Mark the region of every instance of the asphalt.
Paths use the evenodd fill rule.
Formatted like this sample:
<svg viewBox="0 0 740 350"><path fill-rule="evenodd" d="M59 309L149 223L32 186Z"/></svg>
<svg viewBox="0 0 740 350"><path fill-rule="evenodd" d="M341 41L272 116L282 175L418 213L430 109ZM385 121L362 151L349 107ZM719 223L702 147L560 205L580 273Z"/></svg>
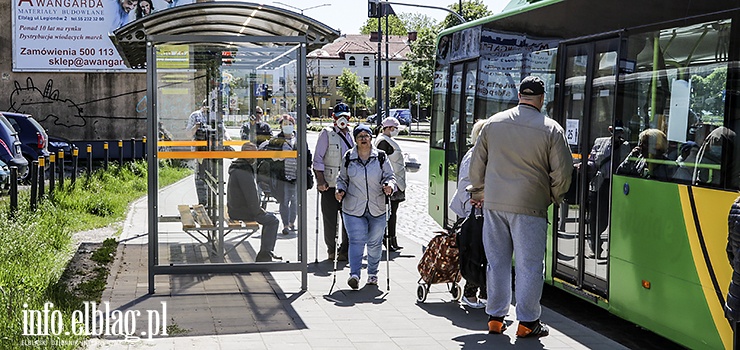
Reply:
<svg viewBox="0 0 740 350"><path fill-rule="evenodd" d="M622 345L544 306L541 319L550 326L550 336L536 339L519 339L515 337L516 321L514 306L506 319L509 327L503 335L488 335L484 310L467 308L454 300L446 285L434 284L424 304L417 302L418 271L417 266L424 247L440 228L426 212L427 188L422 185L411 185L407 191L407 200L399 208L399 243L405 248L399 253L392 253L387 275L385 259L380 265L379 286L367 286L363 277L358 291L353 291L347 286L348 264L339 264L335 284L330 295L333 279L333 263L327 260L323 239L319 237L318 260L316 256L316 190L308 191L307 226L304 231L279 237L275 252L287 259L296 256L298 234L308 234L308 290L301 291L301 272L279 272L224 275L196 275L156 276L154 294L148 294L147 271L147 199L143 198L132 205L124 225L119 248L102 301L130 316L140 311L135 328L138 339L112 335L93 338L86 344L88 349L364 349L495 349L510 348L533 349L625 349ZM180 223L161 223L160 261L204 261L204 249L182 232ZM177 204L194 204L195 192L192 176L160 191L159 206L161 215L176 213ZM230 254L232 261L252 261L259 246L259 234L254 234ZM164 319L168 335L141 336L140 331L147 331L149 319ZM268 210L277 213L277 204L269 203ZM135 329L129 320L126 324Z"/></svg>

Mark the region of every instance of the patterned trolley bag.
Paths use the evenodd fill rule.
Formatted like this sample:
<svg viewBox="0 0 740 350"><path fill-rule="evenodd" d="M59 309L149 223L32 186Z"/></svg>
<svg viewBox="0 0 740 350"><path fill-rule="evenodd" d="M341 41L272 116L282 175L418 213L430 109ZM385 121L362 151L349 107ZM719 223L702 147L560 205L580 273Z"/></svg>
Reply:
<svg viewBox="0 0 740 350"><path fill-rule="evenodd" d="M454 232L440 231L436 231L436 236L431 239L417 267L420 275L417 291L417 300L423 303L426 299L432 284L446 283L449 291L455 300L459 300L462 295L462 289L458 283L461 279L459 259L459 251Z"/></svg>

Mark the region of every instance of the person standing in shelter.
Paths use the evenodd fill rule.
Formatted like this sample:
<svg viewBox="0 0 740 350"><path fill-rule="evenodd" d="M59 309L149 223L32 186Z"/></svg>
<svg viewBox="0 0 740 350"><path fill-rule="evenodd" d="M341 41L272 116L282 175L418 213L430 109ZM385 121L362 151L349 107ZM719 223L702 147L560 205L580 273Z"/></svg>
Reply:
<svg viewBox="0 0 740 350"><path fill-rule="evenodd" d="M471 213L472 207L470 203L470 194L465 190L470 184L469 172L470 162L478 137L483 126L487 120L482 118L474 124L471 131L471 143L473 146L465 153L459 166L457 188L449 205L449 207L461 220L468 217ZM487 294L487 287L484 285L480 286L477 284L466 280L462 300L468 306L474 308L483 308L486 306Z"/></svg>
<svg viewBox="0 0 740 350"><path fill-rule="evenodd" d="M489 334L500 334L507 328L503 318L509 313L512 289L511 273L512 257L515 256L516 292L516 314L519 322L516 334L520 337L541 337L549 334L549 328L540 321L541 311L540 302L544 279L544 259L547 237L547 210L550 204L561 202L569 187L573 170L572 157L562 127L556 122L541 113L545 90L544 82L539 77L529 76L522 80L519 89L519 105L494 115L483 126L472 155L469 174L471 183L467 190L472 195L471 204L484 209L483 243L488 261L487 280L487 308Z"/></svg>
<svg viewBox="0 0 740 350"><path fill-rule="evenodd" d="M336 186L335 199L341 203L344 222L347 228L349 240L349 254L350 274L348 285L354 290L358 289L361 272L363 254L367 246L367 270L368 276L367 285L378 285L378 269L382 252L382 246L383 234L386 227L386 196L392 195L396 186L395 178L392 166L387 155L382 151L372 146L372 130L367 125L359 125L352 130L356 145L345 153L344 160L341 164Z"/></svg>
<svg viewBox="0 0 740 350"><path fill-rule="evenodd" d="M193 141L206 141L208 137L209 125L207 116L209 107L207 100L203 100L200 108L190 114L186 127L186 133ZM204 159L196 159L195 168L195 186L199 204L203 205L207 205L208 192L207 185L205 181L205 170ZM206 151L208 150L206 146L197 146L192 149L196 151Z"/></svg>
<svg viewBox="0 0 740 350"><path fill-rule="evenodd" d="M334 125L323 129L319 134L314 153L313 166L316 178L317 187L321 194L321 208L324 230L324 238L330 260L348 261L348 240L346 228L342 226L342 238L339 250L338 256L334 257L335 251L336 237L338 226L338 215L340 208L340 203L335 197L337 178L344 154L354 146L354 141L349 132L349 119L351 115L349 106L344 103L338 103L333 110Z"/></svg>
<svg viewBox="0 0 740 350"><path fill-rule="evenodd" d="M390 216L388 222L389 247L386 248L394 253L404 248L399 246L397 240L396 221L397 223L397 212L400 202L405 201L406 175L405 164L403 154L400 147L394 138L398 135L400 123L395 117L387 117L382 122L382 131L375 140L375 147L385 152L393 168L397 189L390 198L391 210ZM385 239L382 244L386 244Z"/></svg>
<svg viewBox="0 0 740 350"><path fill-rule="evenodd" d="M282 233L286 235L295 230L295 221L297 217L297 211L298 207L296 182L297 178L297 158L283 158L279 159L263 160L266 161L271 161L272 174L276 177L273 182L276 185L272 192L273 196L279 200L279 210L283 225ZM277 135L259 145L259 149L264 150L287 151L297 150L296 138L294 134L295 126L295 122L294 118L287 114L282 116L281 123L281 132Z"/></svg>
<svg viewBox="0 0 740 350"><path fill-rule="evenodd" d="M274 214L266 212L261 206L255 178L255 159L245 157L234 160L228 170L229 176L227 186L227 205L229 217L236 220L249 221L255 221L262 225L260 249L255 259L256 262L270 262L274 259L281 260L282 258L273 253L275 245L279 221ZM241 151L256 151L257 147L248 141L241 146Z"/></svg>
<svg viewBox="0 0 740 350"><path fill-rule="evenodd" d="M269 124L263 121L263 110L258 106L255 110L255 116L254 123L251 127L251 132L255 133L250 135L250 140L252 140L258 145L271 138L272 134L271 128Z"/></svg>

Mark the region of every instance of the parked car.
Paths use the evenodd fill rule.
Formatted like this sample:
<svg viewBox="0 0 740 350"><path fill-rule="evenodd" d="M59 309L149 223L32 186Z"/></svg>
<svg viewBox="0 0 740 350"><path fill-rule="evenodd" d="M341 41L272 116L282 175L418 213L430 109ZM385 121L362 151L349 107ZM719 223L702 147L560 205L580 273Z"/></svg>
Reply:
<svg viewBox="0 0 740 350"><path fill-rule="evenodd" d="M22 145L17 133L10 122L0 112L0 159L9 166L16 166L18 169L18 176L20 181L26 178L29 172L29 162L23 157L21 149Z"/></svg>
<svg viewBox="0 0 740 350"><path fill-rule="evenodd" d="M388 114L398 119L399 123L406 126L410 126L412 121L412 117L410 109L390 109ZM372 124L376 124L376 114L368 116L367 122ZM385 110L381 114L381 122L385 117Z"/></svg>
<svg viewBox="0 0 740 350"><path fill-rule="evenodd" d="M9 121L13 128L18 134L21 144L21 152L23 156L29 163L41 157L49 157L48 142L49 137L45 130L31 115L6 112L1 112L4 117Z"/></svg>
<svg viewBox="0 0 740 350"><path fill-rule="evenodd" d="M6 163L4 163L1 159L0 161L0 191L6 191L9 189L10 185L10 173L9 168Z"/></svg>

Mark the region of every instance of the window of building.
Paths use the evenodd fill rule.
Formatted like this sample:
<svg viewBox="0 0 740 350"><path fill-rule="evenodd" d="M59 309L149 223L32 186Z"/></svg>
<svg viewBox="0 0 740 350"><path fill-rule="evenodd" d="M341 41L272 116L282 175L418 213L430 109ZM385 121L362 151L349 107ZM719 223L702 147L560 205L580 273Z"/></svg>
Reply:
<svg viewBox="0 0 740 350"><path fill-rule="evenodd" d="M363 66L365 67L369 67L370 65L370 61L369 56L368 58L367 56L363 58Z"/></svg>
<svg viewBox="0 0 740 350"><path fill-rule="evenodd" d="M391 77L390 79L389 86L392 88L396 86L396 79L395 77Z"/></svg>
<svg viewBox="0 0 740 350"><path fill-rule="evenodd" d="M307 84L308 86L312 86L313 84L313 78L314 77L311 76L307 77Z"/></svg>
<svg viewBox="0 0 740 350"><path fill-rule="evenodd" d="M357 65L355 63L355 58L354 56L350 56L348 62L348 64L349 66L353 66Z"/></svg>
<svg viewBox="0 0 740 350"><path fill-rule="evenodd" d="M340 80L338 76L337 78L336 76L335 81L336 88L340 88L341 87L340 82Z"/></svg>
<svg viewBox="0 0 740 350"><path fill-rule="evenodd" d="M364 84L369 86L370 80L370 78L368 77L363 77L363 82Z"/></svg>
<svg viewBox="0 0 740 350"><path fill-rule="evenodd" d="M322 87L328 87L329 83L329 78L327 77L322 77Z"/></svg>

